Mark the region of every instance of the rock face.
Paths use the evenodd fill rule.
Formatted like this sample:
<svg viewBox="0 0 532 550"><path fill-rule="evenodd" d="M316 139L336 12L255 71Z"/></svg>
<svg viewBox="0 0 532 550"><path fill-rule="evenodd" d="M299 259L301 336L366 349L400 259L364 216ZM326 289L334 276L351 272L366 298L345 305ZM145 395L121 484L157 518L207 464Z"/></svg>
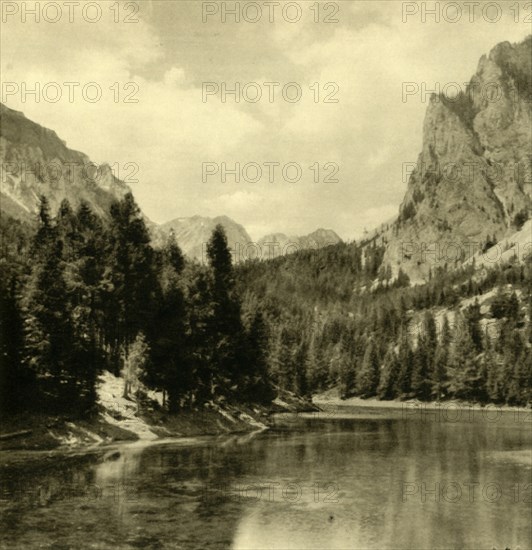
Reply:
<svg viewBox="0 0 532 550"><path fill-rule="evenodd" d="M40 195L46 195L50 202L51 209L54 213L63 199L67 198L73 206L77 206L82 200L87 202L95 212L104 218L108 216L109 207L112 201L125 195L130 189L125 183L114 176L109 165L96 166L85 154L69 149L56 133L33 122L20 113L0 104L0 194L2 211L17 218L32 220L37 209Z"/></svg>
<svg viewBox="0 0 532 550"><path fill-rule="evenodd" d="M427 110L423 128L423 147L409 179L407 192L401 205L398 220L383 238L388 242L385 259L396 271L400 266L413 280L426 278L430 268L447 265L452 268L476 253L519 229L530 215L532 178L532 35L523 42L514 46L507 42L497 45L487 57L483 56L467 90L454 98L433 95Z"/></svg>

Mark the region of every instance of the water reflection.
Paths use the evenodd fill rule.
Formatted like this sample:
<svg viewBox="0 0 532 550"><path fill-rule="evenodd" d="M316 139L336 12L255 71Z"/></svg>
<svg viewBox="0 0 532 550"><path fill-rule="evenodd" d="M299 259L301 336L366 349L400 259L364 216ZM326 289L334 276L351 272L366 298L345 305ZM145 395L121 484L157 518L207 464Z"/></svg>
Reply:
<svg viewBox="0 0 532 550"><path fill-rule="evenodd" d="M327 419L301 418L275 430L245 437L204 438L194 444L181 441L150 445L126 444L101 454L71 459L42 460L38 467L2 469L0 546L10 548L62 547L81 548L216 548L253 549L458 548L532 548L530 517L532 439L529 425L507 419L497 423L443 423L384 417L372 419Z"/></svg>

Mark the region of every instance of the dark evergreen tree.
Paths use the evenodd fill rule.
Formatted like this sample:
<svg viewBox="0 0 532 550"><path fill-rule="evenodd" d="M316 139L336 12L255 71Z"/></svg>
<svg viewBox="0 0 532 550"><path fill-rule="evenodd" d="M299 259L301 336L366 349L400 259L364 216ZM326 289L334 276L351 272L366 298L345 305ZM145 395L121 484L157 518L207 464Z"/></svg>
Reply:
<svg viewBox="0 0 532 550"><path fill-rule="evenodd" d="M476 298L474 304L468 307L465 311L465 321L466 329L470 336L476 351L479 352L483 350L483 335L479 323L481 318L480 307Z"/></svg>
<svg viewBox="0 0 532 550"><path fill-rule="evenodd" d="M371 340L370 340L363 359L362 365L357 378L357 391L360 396L365 397L371 397L376 395L377 389L379 383L380 367L379 359L375 343Z"/></svg>
<svg viewBox="0 0 532 550"><path fill-rule="evenodd" d="M182 285L181 276L184 266L184 258L173 233L171 232L161 254L160 285L159 302L152 335L152 361L146 372L146 380L149 385L157 387L163 390L163 396L168 395L168 405L170 412L175 412L179 409L186 394L192 390L193 384L191 369L186 359L185 318L185 300Z"/></svg>
<svg viewBox="0 0 532 550"><path fill-rule="evenodd" d="M268 371L267 357L268 339L268 329L261 312L257 311L252 317L250 324L246 332L245 341L245 370L243 384L242 396L246 402L252 402L269 403L275 396L269 376ZM302 373L306 372L301 368Z"/></svg>
<svg viewBox="0 0 532 550"><path fill-rule="evenodd" d="M450 350L452 335L449 323L447 316L445 316L443 322L440 338L436 346L436 350L434 356L434 366L431 379L431 394L436 400L440 400L446 397L446 390L448 385L447 372L450 354Z"/></svg>
<svg viewBox="0 0 532 550"><path fill-rule="evenodd" d="M44 395L46 406L50 409L56 410L69 405L73 406L79 396L75 389L77 382L72 369L75 363L74 338L68 302L65 298L67 294L67 287L64 277L62 258L62 242L52 240L40 249L39 259L35 262L26 292L28 297L26 305L27 316L26 323L26 363L35 372Z"/></svg>
<svg viewBox="0 0 532 550"><path fill-rule="evenodd" d="M108 291L104 299L106 306L106 336L117 371L121 352L127 357L130 346L140 331L148 335L153 324L155 311L157 284L154 252L150 243L150 237L141 213L132 196L129 192L123 199L111 205L111 222L107 237L108 245L107 256L109 264L105 277L104 283Z"/></svg>
<svg viewBox="0 0 532 550"><path fill-rule="evenodd" d="M396 392L396 381L400 368L393 346L390 345L383 360L383 365L380 374L379 384L377 390L377 398L384 400L390 400L396 397L395 390Z"/></svg>
<svg viewBox="0 0 532 550"><path fill-rule="evenodd" d="M211 277L209 272L200 266L192 264L185 273L186 287L185 350L185 371L189 374L191 381L191 388L188 401L189 405L200 404L212 399L216 392L218 381L214 365L215 343L212 328L213 306Z"/></svg>
<svg viewBox="0 0 532 550"><path fill-rule="evenodd" d="M503 359L504 361L504 370L509 379L506 388L506 400L508 404L515 405L526 405L530 399L530 391L532 379L531 374L530 350L526 348L523 338L519 331L514 329L508 342L505 342Z"/></svg>
<svg viewBox="0 0 532 550"><path fill-rule="evenodd" d="M423 324L414 355L414 362L411 383L411 389L415 396L422 400L426 401L430 399L432 392L432 382L434 370L434 355L438 341L435 322L431 312L426 312Z"/></svg>
<svg viewBox="0 0 532 550"><path fill-rule="evenodd" d="M449 361L448 376L448 391L451 397L459 399L470 400L478 400L482 395L485 382L482 377L482 372L478 355L477 345L473 336L476 332L471 333L471 323L468 327L467 319L458 319L454 329L454 344L452 353Z"/></svg>
<svg viewBox="0 0 532 550"><path fill-rule="evenodd" d="M23 320L17 296L17 281L13 278L10 282L0 278L0 415L4 416L21 411L34 405L36 397L35 379L31 370L23 363L24 341L24 335Z"/></svg>
<svg viewBox="0 0 532 550"><path fill-rule="evenodd" d="M414 360L413 353L410 344L407 329L403 327L399 338L398 359L399 370L395 385L394 395L400 398L407 398L411 397L411 383Z"/></svg>
<svg viewBox="0 0 532 550"><path fill-rule="evenodd" d="M207 256L212 272L212 287L213 313L209 328L211 332L214 348L213 367L214 375L219 381L220 389L224 389L227 394L229 389L236 395L242 388L237 385L242 383L241 376L245 369L245 360L243 350L243 338L244 332L241 317L241 305L236 293L231 254L229 250L224 229L221 225L217 225L207 245Z"/></svg>

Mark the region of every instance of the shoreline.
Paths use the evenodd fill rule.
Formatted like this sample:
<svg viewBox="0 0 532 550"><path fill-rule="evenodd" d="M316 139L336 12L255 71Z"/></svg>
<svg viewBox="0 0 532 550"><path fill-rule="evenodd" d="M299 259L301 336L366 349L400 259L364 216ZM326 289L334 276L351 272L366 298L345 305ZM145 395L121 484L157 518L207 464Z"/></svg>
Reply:
<svg viewBox="0 0 532 550"><path fill-rule="evenodd" d="M396 400L384 401L373 398L352 397L342 400L333 389L311 397L313 408L299 402L289 404L281 400L276 400L269 406L233 406L229 407L209 406L203 410L185 411L172 416L160 414L136 417L150 431L148 438L145 433L136 433L126 428L127 420L110 422L104 410L90 419L77 420L64 417L54 417L36 414L15 416L2 423L2 435L6 436L28 426L31 434L0 440L0 468L12 462L3 460L8 454L13 457L20 455L51 458L55 456L73 457L104 453L122 445L145 446L164 444L197 444L217 438L236 436L249 436L297 419L336 419L389 417L394 418L431 420L452 422L473 420L473 416L486 422L496 422L501 418L508 419L513 414L514 421L522 423L532 423L532 408L515 407L490 403L484 404L456 400L424 402L413 400L400 401Z"/></svg>
<svg viewBox="0 0 532 550"><path fill-rule="evenodd" d="M156 396L146 396L138 402L122 396L121 380L107 373L102 381L98 408L89 416L80 418L72 417L66 414L56 414L32 412L20 413L4 419L0 422L0 468L7 453L55 453L75 455L81 453L97 452L110 446L128 443L140 445L170 442L195 442L201 438L246 435L266 430L274 425L273 416L278 413L317 411L318 407L305 398L300 398L288 392L280 392L280 396L269 404L221 403L210 401L193 409L185 409L170 415L161 405Z"/></svg>
<svg viewBox="0 0 532 550"><path fill-rule="evenodd" d="M488 423L493 423L503 420L507 422L511 421L523 424L532 424L532 408L519 407L489 403L484 404L458 400L448 400L424 402L414 399L402 401L398 400L383 401L375 398L363 399L359 397L352 397L344 400L340 398L334 390L329 390L323 393L313 396L313 403L323 410L321 418L366 418L386 417L439 422L465 422L480 421Z"/></svg>
<svg viewBox="0 0 532 550"><path fill-rule="evenodd" d="M98 452L119 444L144 445L182 441L194 441L203 438L212 438L230 435L247 434L268 429L270 413L263 406L251 410L247 407L220 408L197 411L184 411L175 415L141 415L137 417L111 421L106 411L101 411L92 417L79 419L63 416L56 416L33 414L22 414L1 420L0 461L3 454L9 452L15 453L72 454Z"/></svg>
<svg viewBox="0 0 532 550"><path fill-rule="evenodd" d="M519 407L507 405L501 405L493 403L488 403L484 404L458 400L447 400L426 402L413 399L404 401L398 400L381 400L374 398L365 399L358 397L354 397L343 399L337 397L320 394L313 397L312 402L320 407L326 406L372 408L385 409L421 409L436 410L440 409L453 410L458 410L499 411L504 413L515 412L513 413L532 414L532 408Z"/></svg>

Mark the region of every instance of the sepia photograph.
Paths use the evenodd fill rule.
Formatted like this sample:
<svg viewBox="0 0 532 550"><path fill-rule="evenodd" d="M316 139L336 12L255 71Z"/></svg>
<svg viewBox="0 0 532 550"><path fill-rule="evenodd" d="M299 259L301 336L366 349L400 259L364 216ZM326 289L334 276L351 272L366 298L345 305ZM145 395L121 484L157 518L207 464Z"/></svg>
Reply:
<svg viewBox="0 0 532 550"><path fill-rule="evenodd" d="M0 0L0 550L532 550L532 4L529 0L425 1L381 0Z"/></svg>

